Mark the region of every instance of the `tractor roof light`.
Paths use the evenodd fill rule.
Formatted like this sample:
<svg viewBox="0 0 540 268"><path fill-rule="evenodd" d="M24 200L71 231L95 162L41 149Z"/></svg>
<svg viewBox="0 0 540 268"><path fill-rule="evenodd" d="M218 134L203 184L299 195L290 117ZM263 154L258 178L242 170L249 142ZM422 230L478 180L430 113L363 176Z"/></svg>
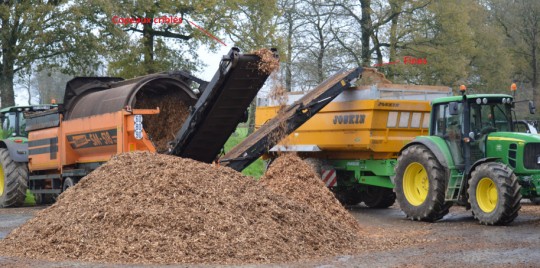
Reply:
<svg viewBox="0 0 540 268"><path fill-rule="evenodd" d="M514 83L513 82L511 86L511 91L512 91L514 98L516 95L517 85Z"/></svg>
<svg viewBox="0 0 540 268"><path fill-rule="evenodd" d="M462 95L464 95L466 90L466 86L464 85L460 85L459 89Z"/></svg>

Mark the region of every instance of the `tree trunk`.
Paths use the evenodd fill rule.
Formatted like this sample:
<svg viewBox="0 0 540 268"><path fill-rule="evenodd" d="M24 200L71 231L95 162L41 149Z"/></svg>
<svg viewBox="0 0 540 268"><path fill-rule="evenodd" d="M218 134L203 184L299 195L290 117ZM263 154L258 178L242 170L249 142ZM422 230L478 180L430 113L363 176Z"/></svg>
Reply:
<svg viewBox="0 0 540 268"><path fill-rule="evenodd" d="M287 45L287 52L285 68L285 91L288 92L292 91L292 61L293 45L292 47L293 39L292 41L293 35L293 27L294 27L292 19L288 22Z"/></svg>
<svg viewBox="0 0 540 268"><path fill-rule="evenodd" d="M3 108L13 106L15 105L14 92L14 59L12 55L13 54L12 47L7 44L2 49L3 53L2 62L2 68L0 76L0 91L1 107Z"/></svg>
<svg viewBox="0 0 540 268"><path fill-rule="evenodd" d="M143 37L142 44L143 42L144 64L144 68L146 69L146 73L149 74L154 73L156 72L154 64L154 35L152 25L152 23L146 23L148 24L143 24Z"/></svg>
<svg viewBox="0 0 540 268"><path fill-rule="evenodd" d="M398 40L397 33L398 26L399 14L392 18L390 27L389 46L390 44L389 51L389 62L395 62L396 60L397 54L397 50L396 48ZM398 3L391 1L390 3L393 14L401 11L401 3L402 2ZM389 66L388 71L388 78L392 79L394 74L393 70L395 66Z"/></svg>
<svg viewBox="0 0 540 268"><path fill-rule="evenodd" d="M14 92L14 66L15 62L14 51L16 44L16 39L9 30L10 29L9 24L10 22L9 17L2 17L1 23L0 38L2 38L2 43L1 52L2 60L0 74L0 107L3 108L13 106L15 105Z"/></svg>
<svg viewBox="0 0 540 268"><path fill-rule="evenodd" d="M361 45L362 49L361 53L362 57L362 66L370 66L370 56L369 52L370 48L370 37L372 29L371 10L371 0L360 0L362 17L361 20Z"/></svg>
<svg viewBox="0 0 540 268"><path fill-rule="evenodd" d="M538 44L535 43L531 44L531 53L532 51L531 57L531 61L530 63L532 71L532 79L531 83L533 95L533 99L536 105L540 105L540 95L538 91L538 71L537 50L537 45Z"/></svg>
<svg viewBox="0 0 540 268"><path fill-rule="evenodd" d="M257 98L255 98L251 103L248 110L248 131L247 135L248 135L252 134L255 130L255 120L256 102Z"/></svg>
<svg viewBox="0 0 540 268"><path fill-rule="evenodd" d="M4 65L0 79L0 90L1 108L9 107L15 105L14 92L14 85L13 81L14 79L13 68L9 66Z"/></svg>
<svg viewBox="0 0 540 268"><path fill-rule="evenodd" d="M320 26L318 29L319 41L319 52L317 56L317 82L318 84L323 82L325 78L324 75L323 62L325 54L325 50L324 35L323 30Z"/></svg>

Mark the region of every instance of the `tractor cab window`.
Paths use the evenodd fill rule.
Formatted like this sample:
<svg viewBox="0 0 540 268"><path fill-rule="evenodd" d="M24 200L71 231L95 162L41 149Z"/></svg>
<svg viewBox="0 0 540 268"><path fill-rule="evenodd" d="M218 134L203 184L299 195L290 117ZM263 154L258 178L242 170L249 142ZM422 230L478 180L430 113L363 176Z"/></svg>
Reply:
<svg viewBox="0 0 540 268"><path fill-rule="evenodd" d="M28 133L26 131L26 121L24 115L24 113L20 112L18 116L19 136L26 137L28 136Z"/></svg>
<svg viewBox="0 0 540 268"><path fill-rule="evenodd" d="M475 101L470 105L470 131L474 133L474 141L471 142L471 161L475 161L481 158L485 157L486 149L486 142L489 133L499 131L512 131L512 125L513 123L511 115L511 109L509 105L503 104L499 101L493 100L492 101L485 98L481 100L477 99L471 101Z"/></svg>
<svg viewBox="0 0 540 268"><path fill-rule="evenodd" d="M15 112L7 112L9 113L5 113L3 118L2 125L2 138L5 139L12 136L13 133L15 132L16 124L17 117Z"/></svg>
<svg viewBox="0 0 540 268"><path fill-rule="evenodd" d="M449 104L442 104L434 106L434 117L436 121L435 126L433 130L433 135L439 136L444 138L452 135L461 133L462 121L460 116L463 112L461 103L457 103L458 114L453 115L451 114Z"/></svg>
<svg viewBox="0 0 540 268"><path fill-rule="evenodd" d="M453 160L456 165L461 165L465 162L463 160L462 147L462 128L463 124L461 116L463 114L462 103L454 103L454 105L457 105L457 113L451 114L450 111L452 104L448 103L444 104L435 105L433 108L435 122L435 126L433 130L433 135L443 138L446 142L449 148L452 155Z"/></svg>
<svg viewBox="0 0 540 268"><path fill-rule="evenodd" d="M507 105L499 103L489 103L484 104L471 103L471 116L470 120L471 124L471 130L479 136L487 134L496 131L512 131L512 122L510 110L510 107Z"/></svg>

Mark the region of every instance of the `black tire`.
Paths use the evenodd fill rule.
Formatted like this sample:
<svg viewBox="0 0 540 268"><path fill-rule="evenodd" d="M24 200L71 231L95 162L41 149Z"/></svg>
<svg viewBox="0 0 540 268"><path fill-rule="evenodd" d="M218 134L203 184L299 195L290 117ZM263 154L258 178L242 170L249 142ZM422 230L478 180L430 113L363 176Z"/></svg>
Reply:
<svg viewBox="0 0 540 268"><path fill-rule="evenodd" d="M516 218L521 207L520 201L522 197L520 191L521 187L512 169L501 163L495 162L490 162L479 165L475 168L471 175L468 192L469 196L469 201L474 216L481 224L490 225L505 225L511 222Z"/></svg>
<svg viewBox="0 0 540 268"><path fill-rule="evenodd" d="M380 187L374 186L367 186L365 191L362 194L362 199L365 205L371 208L387 208L393 205L396 199L396 195L391 188Z"/></svg>
<svg viewBox="0 0 540 268"><path fill-rule="evenodd" d="M64 192L69 188L74 186L75 185L75 181L72 178L68 177L64 180L63 187L63 192Z"/></svg>
<svg viewBox="0 0 540 268"><path fill-rule="evenodd" d="M401 209L409 219L432 222L440 219L449 212L449 208L452 206L452 202L445 202L445 196L448 180L446 177L444 168L438 161L433 153L426 147L422 145L412 145L403 151L399 158L395 169L396 175L394 179L396 197Z"/></svg>
<svg viewBox="0 0 540 268"><path fill-rule="evenodd" d="M531 198L530 200L532 204L536 205L540 205L540 197L533 197L535 198Z"/></svg>
<svg viewBox="0 0 540 268"><path fill-rule="evenodd" d="M46 205L53 204L56 200L58 196L58 194L34 194L34 197L36 205Z"/></svg>
<svg viewBox="0 0 540 268"><path fill-rule="evenodd" d="M26 197L28 173L27 163L14 162L6 148L0 148L0 159L1 165L0 176L0 183L4 184L0 186L0 207L18 207L23 205Z"/></svg>
<svg viewBox="0 0 540 268"><path fill-rule="evenodd" d="M362 198L361 194L358 190L354 189L347 189L349 190L345 190L339 191L334 193L335 196L342 205L355 205L359 204L362 200Z"/></svg>

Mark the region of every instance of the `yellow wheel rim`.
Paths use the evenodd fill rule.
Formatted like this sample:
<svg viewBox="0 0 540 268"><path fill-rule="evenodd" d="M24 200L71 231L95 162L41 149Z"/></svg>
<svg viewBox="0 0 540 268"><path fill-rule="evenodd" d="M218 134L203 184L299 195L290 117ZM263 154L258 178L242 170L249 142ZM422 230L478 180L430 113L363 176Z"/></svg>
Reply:
<svg viewBox="0 0 540 268"><path fill-rule="evenodd" d="M0 164L0 196L2 196L4 192L5 184L4 173L2 164Z"/></svg>
<svg viewBox="0 0 540 268"><path fill-rule="evenodd" d="M496 185L491 178L483 177L479 182L476 189L476 197L478 204L480 208L483 212L488 213L494 211L497 205L498 197L498 193Z"/></svg>
<svg viewBox="0 0 540 268"><path fill-rule="evenodd" d="M427 173L423 166L419 162L414 162L408 165L404 173L403 180L403 186L404 194L407 200L410 204L414 206L418 206L422 204L426 199L428 195L429 187L429 182Z"/></svg>

